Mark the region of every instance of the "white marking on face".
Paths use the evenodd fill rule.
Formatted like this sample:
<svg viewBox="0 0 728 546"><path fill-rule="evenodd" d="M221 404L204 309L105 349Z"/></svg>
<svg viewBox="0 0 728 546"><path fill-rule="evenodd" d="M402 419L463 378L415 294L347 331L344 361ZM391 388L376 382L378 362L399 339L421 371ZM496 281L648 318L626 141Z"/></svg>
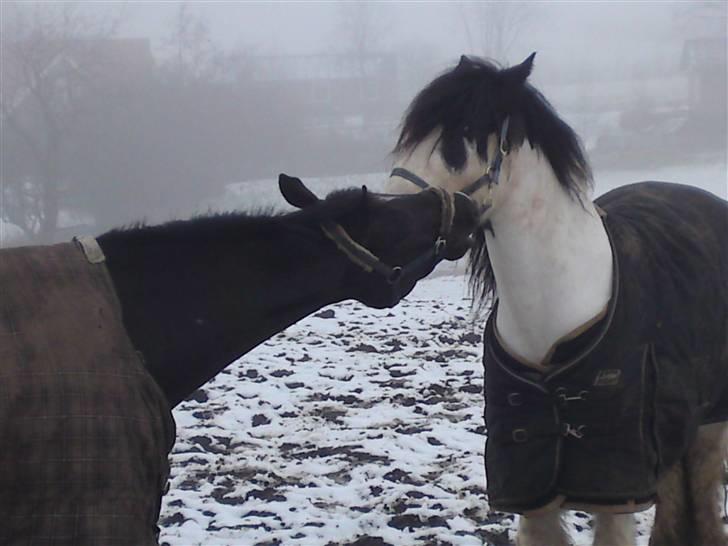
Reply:
<svg viewBox="0 0 728 546"><path fill-rule="evenodd" d="M394 166L408 170L426 181L429 185L445 189L451 193L460 191L485 174L488 164L480 158L473 143L465 141L466 153L466 160L463 168L457 171L448 167L443 158L438 143L440 131L436 130L412 150L403 154L396 159ZM390 178L386 185L386 191L393 193L415 193L421 190L410 181L395 176ZM482 188L471 196L478 205L485 208L488 202L488 188ZM497 135L490 135L488 145L488 157L493 158L497 147Z"/></svg>

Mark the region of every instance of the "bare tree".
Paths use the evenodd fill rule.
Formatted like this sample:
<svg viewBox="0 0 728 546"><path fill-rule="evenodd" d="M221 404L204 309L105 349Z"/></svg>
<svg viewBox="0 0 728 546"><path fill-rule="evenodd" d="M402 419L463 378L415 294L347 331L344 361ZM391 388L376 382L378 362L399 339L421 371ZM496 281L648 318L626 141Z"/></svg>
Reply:
<svg viewBox="0 0 728 546"><path fill-rule="evenodd" d="M486 1L488 2L459 3L459 13L465 31L469 49L474 52L493 59L505 64L509 60L509 54L521 34L528 26L533 19L535 11L538 7L534 2L504 1Z"/></svg>
<svg viewBox="0 0 728 546"><path fill-rule="evenodd" d="M389 29L387 22L381 9L375 4L361 0L342 3L339 7L339 18L338 25L339 39L343 41L344 49L350 52L365 54L380 48L383 40Z"/></svg>
<svg viewBox="0 0 728 546"><path fill-rule="evenodd" d="M167 56L164 66L169 74L173 76L180 84L188 84L195 81L212 81L223 75L226 68L225 56L215 45L212 40L208 24L191 10L188 2L183 2L178 7L170 26L170 31L165 41Z"/></svg>
<svg viewBox="0 0 728 546"><path fill-rule="evenodd" d="M728 6L725 2L707 1L701 1L686 3L680 3L673 6L674 28L686 38L726 37L728 18Z"/></svg>
<svg viewBox="0 0 728 546"><path fill-rule="evenodd" d="M64 159L84 104L81 92L83 80L89 78L93 72L82 70L71 53L91 43L80 40L109 36L116 31L120 19L96 20L84 16L75 4L23 4L2 2L2 36L0 43L0 68L2 72L0 100L0 119L2 134L0 145L1 170L0 177L2 200L0 219L18 225L30 242L51 242L57 228L61 197L64 187Z"/></svg>
<svg viewBox="0 0 728 546"><path fill-rule="evenodd" d="M366 67L367 59L376 53L381 53L384 41L390 28L389 22L385 17L380 5L362 0L341 3L339 7L339 15L337 25L337 40L341 43L343 51L356 59L361 76L366 78Z"/></svg>

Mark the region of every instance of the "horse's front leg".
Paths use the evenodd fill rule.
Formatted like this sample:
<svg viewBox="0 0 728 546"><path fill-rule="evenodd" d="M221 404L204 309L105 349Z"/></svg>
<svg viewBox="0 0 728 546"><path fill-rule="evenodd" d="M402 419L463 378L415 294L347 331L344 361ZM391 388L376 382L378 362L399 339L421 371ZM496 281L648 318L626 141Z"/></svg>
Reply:
<svg viewBox="0 0 728 546"><path fill-rule="evenodd" d="M683 463L679 461L661 477L657 486L657 501L654 524L652 530L649 543L650 546L682 546L686 544L692 534L692 511L686 493L686 484L687 480Z"/></svg>
<svg viewBox="0 0 728 546"><path fill-rule="evenodd" d="M520 516L516 542L516 546L572 546L561 518L561 512L558 510L552 510L543 514L524 516Z"/></svg>
<svg viewBox="0 0 728 546"><path fill-rule="evenodd" d="M595 526L593 546L635 546L636 542L636 528L634 514L595 514Z"/></svg>

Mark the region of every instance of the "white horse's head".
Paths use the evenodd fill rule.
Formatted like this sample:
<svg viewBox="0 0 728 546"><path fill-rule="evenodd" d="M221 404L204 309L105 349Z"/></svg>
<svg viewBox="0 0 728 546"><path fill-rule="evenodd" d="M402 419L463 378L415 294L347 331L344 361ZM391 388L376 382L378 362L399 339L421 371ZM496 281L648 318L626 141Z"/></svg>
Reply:
<svg viewBox="0 0 728 546"><path fill-rule="evenodd" d="M591 173L578 138L571 128L560 119L547 101L527 80L533 67L535 53L518 65L503 70L485 60L463 56L458 64L435 79L416 96L406 113L395 151L395 168L386 189L393 193L408 193L419 191L418 184L440 187L452 192L465 191L481 206L484 220L489 219L529 176L544 174L556 179L564 189L573 194L581 193L591 179Z"/></svg>

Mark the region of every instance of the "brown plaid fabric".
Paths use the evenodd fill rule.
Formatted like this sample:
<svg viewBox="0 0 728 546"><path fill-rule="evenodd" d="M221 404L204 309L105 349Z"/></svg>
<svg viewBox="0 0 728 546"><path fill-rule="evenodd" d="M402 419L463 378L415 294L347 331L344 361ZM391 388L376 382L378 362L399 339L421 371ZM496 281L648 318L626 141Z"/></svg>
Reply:
<svg viewBox="0 0 728 546"><path fill-rule="evenodd" d="M122 325L120 309L105 264L90 264L76 245L70 243L45 247L21 248L0 251L0 545L65 546L104 545L157 545L157 521L163 489L169 473L168 454L174 441L174 423L166 399L141 362Z"/></svg>

